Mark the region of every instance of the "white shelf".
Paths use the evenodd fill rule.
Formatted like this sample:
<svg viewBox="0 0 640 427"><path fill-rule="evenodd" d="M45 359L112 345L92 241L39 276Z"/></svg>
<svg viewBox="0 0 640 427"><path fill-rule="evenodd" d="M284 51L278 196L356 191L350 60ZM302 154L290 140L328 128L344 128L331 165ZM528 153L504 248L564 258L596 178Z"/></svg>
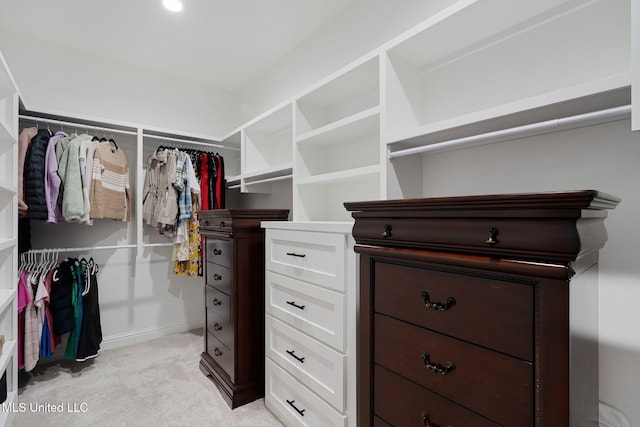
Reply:
<svg viewBox="0 0 640 427"><path fill-rule="evenodd" d="M0 114L0 142L5 144L8 142L12 144L16 142L17 135L16 134L16 130L11 127L3 118ZM0 100L0 104L4 101ZM2 108L0 105L0 111Z"/></svg>
<svg viewBox="0 0 640 427"><path fill-rule="evenodd" d="M385 58L387 105L386 134L382 138L388 142L446 129L597 93L604 86L606 91L630 84L630 25L628 0L546 0L541 2L484 0L475 2L439 21L435 21L421 31L389 49Z"/></svg>
<svg viewBox="0 0 640 427"><path fill-rule="evenodd" d="M11 391L7 393L7 399L3 404L8 408L13 408L17 401L17 397L18 393L15 391ZM0 425L8 425L9 420L14 416L13 412L10 409L6 411L0 411Z"/></svg>
<svg viewBox="0 0 640 427"><path fill-rule="evenodd" d="M16 341L13 340L5 341L5 342L2 348L2 356L0 356L0 374L6 370L12 358L16 356L17 351L16 350L17 348Z"/></svg>
<svg viewBox="0 0 640 427"><path fill-rule="evenodd" d="M289 163L279 165L269 168L249 173L242 175L245 181L257 180L262 179L277 177L277 176L290 175L292 172L293 163L289 162Z"/></svg>
<svg viewBox="0 0 640 427"><path fill-rule="evenodd" d="M0 179L0 192L3 192L12 194L16 194L17 192L17 187L14 185L4 180Z"/></svg>
<svg viewBox="0 0 640 427"><path fill-rule="evenodd" d="M297 186L311 185L344 183L356 180L369 175L378 175L380 172L380 165L373 165L359 168L350 169L345 171L335 172L299 179L297 181Z"/></svg>
<svg viewBox="0 0 640 427"><path fill-rule="evenodd" d="M292 138L293 116L291 103L284 106L260 118L246 127L243 132L244 137L243 144L243 177L260 174L265 170L277 169L292 162Z"/></svg>
<svg viewBox="0 0 640 427"><path fill-rule="evenodd" d="M297 144L309 144L316 143L329 144L351 139L356 138L362 135L373 132L379 133L379 119L380 107L378 106L357 113L340 120L306 133L296 138Z"/></svg>
<svg viewBox="0 0 640 427"><path fill-rule="evenodd" d="M17 245L17 238L0 238L0 251L3 251L7 249L10 249Z"/></svg>
<svg viewBox="0 0 640 427"><path fill-rule="evenodd" d="M2 312L15 300L17 291L15 290L17 289L0 289L0 313Z"/></svg>

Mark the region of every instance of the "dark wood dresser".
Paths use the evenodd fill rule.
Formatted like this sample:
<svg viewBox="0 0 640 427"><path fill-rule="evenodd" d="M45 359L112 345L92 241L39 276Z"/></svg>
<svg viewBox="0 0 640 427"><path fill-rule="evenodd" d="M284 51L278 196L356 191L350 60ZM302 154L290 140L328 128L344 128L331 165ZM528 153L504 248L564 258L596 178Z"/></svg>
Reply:
<svg viewBox="0 0 640 427"><path fill-rule="evenodd" d="M223 209L199 212L200 230L205 242L204 254L206 283L204 296L205 300L205 320L204 351L201 356L200 367L205 374L211 377L220 390L225 401L233 408L247 403L264 396L264 282L264 230L260 227L261 221L288 220L288 210L255 209Z"/></svg>
<svg viewBox="0 0 640 427"><path fill-rule="evenodd" d="M353 233L360 258L359 312L358 317L358 426L554 426L598 426L598 409L597 274L598 252L607 239L603 221L620 200L604 193L589 190L551 193L519 194L344 203L355 219Z"/></svg>

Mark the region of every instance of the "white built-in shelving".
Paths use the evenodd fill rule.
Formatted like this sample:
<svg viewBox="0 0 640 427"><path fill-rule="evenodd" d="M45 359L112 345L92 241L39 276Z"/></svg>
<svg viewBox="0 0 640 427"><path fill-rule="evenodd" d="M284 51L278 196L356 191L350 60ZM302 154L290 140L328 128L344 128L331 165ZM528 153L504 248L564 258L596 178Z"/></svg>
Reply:
<svg viewBox="0 0 640 427"><path fill-rule="evenodd" d="M18 325L16 291L17 287L18 243L18 196L17 192L18 178L17 166L18 162L18 124L19 92L11 73L4 59L0 53L0 333L5 339L0 360L0 375L6 375L7 397L4 403L10 405L16 402L18 386L18 369L16 345ZM10 425L12 416L10 411L0 411L0 425Z"/></svg>

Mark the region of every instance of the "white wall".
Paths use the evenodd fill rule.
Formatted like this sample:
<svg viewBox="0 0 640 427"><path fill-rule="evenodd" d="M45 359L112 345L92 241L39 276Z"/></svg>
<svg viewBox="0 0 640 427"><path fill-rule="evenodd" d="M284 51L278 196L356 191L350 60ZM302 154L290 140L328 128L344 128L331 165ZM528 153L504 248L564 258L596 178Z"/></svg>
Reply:
<svg viewBox="0 0 640 427"><path fill-rule="evenodd" d="M378 47L416 25L436 12L456 2L453 0L357 0L321 30L302 42L274 66L240 93L240 105L243 123L306 89L311 85Z"/></svg>
<svg viewBox="0 0 640 427"><path fill-rule="evenodd" d="M73 116L92 117L105 120L120 121L189 133L195 133L214 137L223 136L238 119L237 98L231 94L185 81L167 78L159 74L106 60L96 55L90 55L51 44L44 45L42 41L0 31L0 48L13 74L27 108L36 111L59 112ZM54 31L56 26L52 24L49 30Z"/></svg>
<svg viewBox="0 0 640 427"><path fill-rule="evenodd" d="M637 331L640 324L640 312L637 307L640 296L640 263L638 259L640 236L640 198L637 191L640 178L640 133L630 131L630 120L620 121L523 139L425 156L423 160L423 183L425 195L429 197L480 194L588 189L596 189L619 197L623 200L616 209L610 212L605 224L609 236L605 248L601 251L599 280L600 392L601 400L624 412L632 426L640 425L640 407L637 402L640 385L640 335Z"/></svg>

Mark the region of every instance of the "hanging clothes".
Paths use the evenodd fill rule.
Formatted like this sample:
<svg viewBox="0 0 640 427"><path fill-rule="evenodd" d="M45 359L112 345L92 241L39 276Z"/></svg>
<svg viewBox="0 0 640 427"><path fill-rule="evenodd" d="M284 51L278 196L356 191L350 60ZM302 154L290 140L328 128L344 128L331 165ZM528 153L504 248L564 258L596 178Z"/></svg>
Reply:
<svg viewBox="0 0 640 427"><path fill-rule="evenodd" d="M45 157L45 196L47 205L48 215L47 222L54 224L65 221L62 213L60 204L58 204L58 198L60 190L61 180L58 174L58 162L56 158L55 148L60 139L69 136L64 132L58 131L54 136L50 138L47 147Z"/></svg>
<svg viewBox="0 0 640 427"><path fill-rule="evenodd" d="M93 172L90 191L90 218L108 218L121 221L129 221L131 217L131 198L129 184L129 174L126 156L122 150L117 147L113 147L110 142L106 141L100 143L95 149L93 161Z"/></svg>
<svg viewBox="0 0 640 427"><path fill-rule="evenodd" d="M67 222L79 222L83 216L84 212L84 204L82 186L82 179L80 169L79 155L80 147L83 141L90 141L92 137L87 134L83 134L69 141L67 148L63 152L59 164L59 174L64 187L62 202L62 212L64 217Z"/></svg>
<svg viewBox="0 0 640 427"><path fill-rule="evenodd" d="M20 275L17 292L18 310L18 368L24 368L24 350L25 344L24 340L25 320L25 310L28 304L31 302L29 293L27 288L27 284L29 273L27 270L23 270Z"/></svg>
<svg viewBox="0 0 640 427"><path fill-rule="evenodd" d="M225 179L224 162L223 157L216 153L215 157L216 163L216 172L217 170L216 179L216 189L215 193L216 201L216 209L225 209Z"/></svg>
<svg viewBox="0 0 640 427"><path fill-rule="evenodd" d="M98 270L98 266L92 258L84 265L84 291L82 295L83 312L81 329L80 331L76 356L76 361L84 361L97 356L102 340L102 333L100 317L97 275Z"/></svg>
<svg viewBox="0 0 640 427"><path fill-rule="evenodd" d="M24 166L24 196L26 205L28 206L27 217L31 219L48 220L48 212L46 203L45 188L45 156L48 143L52 135L48 129L39 129L36 135L31 139L31 143L27 151Z"/></svg>
<svg viewBox="0 0 640 427"><path fill-rule="evenodd" d="M201 210L210 210L209 197L209 159L208 154L203 152L200 156L200 180L201 192L200 190L201 198Z"/></svg>
<svg viewBox="0 0 640 427"><path fill-rule="evenodd" d="M34 126L29 128L25 128L20 132L18 140L18 198L19 210L25 212L22 216L26 216L26 211L27 207L24 196L24 167L28 150L30 146L32 138L38 133L38 129Z"/></svg>

